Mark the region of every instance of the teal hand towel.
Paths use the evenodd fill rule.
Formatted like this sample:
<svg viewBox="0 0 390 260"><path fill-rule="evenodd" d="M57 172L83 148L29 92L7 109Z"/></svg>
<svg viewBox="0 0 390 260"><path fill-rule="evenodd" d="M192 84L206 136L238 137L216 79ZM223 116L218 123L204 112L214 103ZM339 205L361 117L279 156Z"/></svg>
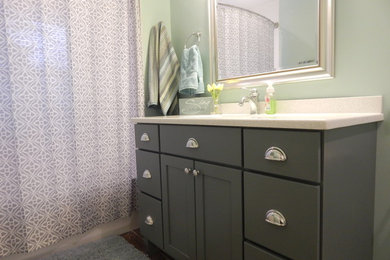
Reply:
<svg viewBox="0 0 390 260"><path fill-rule="evenodd" d="M203 66L200 51L197 45L193 45L192 47L184 49L183 52L181 61L180 74L181 77L179 87L179 93L189 96L193 96L195 94L201 94L205 91L204 87L203 76Z"/></svg>

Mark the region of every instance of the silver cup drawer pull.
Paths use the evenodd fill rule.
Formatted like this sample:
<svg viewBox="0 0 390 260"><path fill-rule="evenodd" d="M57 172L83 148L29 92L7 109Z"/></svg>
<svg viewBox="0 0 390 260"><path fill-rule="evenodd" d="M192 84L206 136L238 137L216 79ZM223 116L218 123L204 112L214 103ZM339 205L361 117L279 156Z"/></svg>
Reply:
<svg viewBox="0 0 390 260"><path fill-rule="evenodd" d="M198 141L194 138L189 138L186 144L186 147L191 149L195 149L199 148L199 145Z"/></svg>
<svg viewBox="0 0 390 260"><path fill-rule="evenodd" d="M143 133L140 139L142 142L146 142L150 141L149 135L147 133Z"/></svg>
<svg viewBox="0 0 390 260"><path fill-rule="evenodd" d="M147 216L145 220L145 224L150 225L148 226L152 226L154 223L154 222L151 216Z"/></svg>
<svg viewBox="0 0 390 260"><path fill-rule="evenodd" d="M143 172L142 177L146 179L151 179L152 177L151 172L147 169Z"/></svg>
<svg viewBox="0 0 390 260"><path fill-rule="evenodd" d="M266 160L277 161L285 161L287 160L287 156L283 150L281 148L277 147L271 147L267 149L265 153L265 158Z"/></svg>
<svg viewBox="0 0 390 260"><path fill-rule="evenodd" d="M277 211L278 210L271 209L266 212L266 216L265 221L271 224L282 227L287 225L287 221L286 219L281 212Z"/></svg>

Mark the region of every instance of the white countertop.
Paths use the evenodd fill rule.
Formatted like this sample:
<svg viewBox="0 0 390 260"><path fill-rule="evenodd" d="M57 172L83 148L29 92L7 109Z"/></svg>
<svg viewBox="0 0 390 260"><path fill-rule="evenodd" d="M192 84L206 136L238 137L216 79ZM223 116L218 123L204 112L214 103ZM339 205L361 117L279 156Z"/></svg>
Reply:
<svg viewBox="0 0 390 260"><path fill-rule="evenodd" d="M384 117L382 113L330 113L296 114L291 113L287 114L283 114L267 115L263 114L251 115L231 114L211 115L196 115L174 116L143 117L133 118L131 122L136 123L174 124L185 125L196 125L219 126L244 127L280 128L318 130L326 130L350 126L381 121L383 121Z"/></svg>
<svg viewBox="0 0 390 260"><path fill-rule="evenodd" d="M382 96L367 96L365 97L352 97L332 98L277 101L277 111L281 112L274 115L256 114L257 115L242 114L246 111L249 112L249 107L239 107L237 103L223 104L222 110L225 114L215 115L189 115L169 116L147 117L132 118L133 123L177 124L186 125L230 126L233 127L251 127L274 128L302 129L315 130L326 130L368 123L383 121L384 117L382 110ZM263 103L259 102L259 111L262 112ZM310 110L310 114L305 112Z"/></svg>

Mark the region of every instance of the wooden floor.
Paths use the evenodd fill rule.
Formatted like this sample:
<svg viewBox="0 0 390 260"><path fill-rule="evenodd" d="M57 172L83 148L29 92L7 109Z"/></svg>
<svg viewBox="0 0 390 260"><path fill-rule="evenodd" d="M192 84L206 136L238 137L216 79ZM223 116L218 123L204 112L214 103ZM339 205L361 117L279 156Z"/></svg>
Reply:
<svg viewBox="0 0 390 260"><path fill-rule="evenodd" d="M124 238L131 244L136 248L150 257L150 259L155 260L174 260L168 256L161 251L156 248L152 250L149 249L147 244L144 240L138 229L137 229L121 235Z"/></svg>

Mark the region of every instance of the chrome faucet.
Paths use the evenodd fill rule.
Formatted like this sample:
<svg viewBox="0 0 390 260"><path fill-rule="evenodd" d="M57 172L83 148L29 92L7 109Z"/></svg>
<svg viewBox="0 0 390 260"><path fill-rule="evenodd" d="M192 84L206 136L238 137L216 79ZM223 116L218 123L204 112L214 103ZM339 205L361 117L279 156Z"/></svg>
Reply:
<svg viewBox="0 0 390 260"><path fill-rule="evenodd" d="M252 88L254 89L251 89L249 95L247 96L242 97L241 101L239 103L240 107L241 105L242 107L245 102L249 102L250 108L250 114L257 114L258 112L258 92L256 88Z"/></svg>

